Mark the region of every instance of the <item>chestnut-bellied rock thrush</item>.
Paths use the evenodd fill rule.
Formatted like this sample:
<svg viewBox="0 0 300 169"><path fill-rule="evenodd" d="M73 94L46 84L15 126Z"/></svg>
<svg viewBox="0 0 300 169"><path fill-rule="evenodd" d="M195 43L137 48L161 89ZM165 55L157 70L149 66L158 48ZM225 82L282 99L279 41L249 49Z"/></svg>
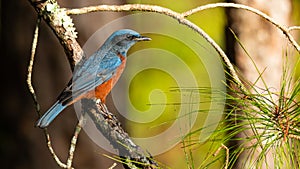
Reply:
<svg viewBox="0 0 300 169"><path fill-rule="evenodd" d="M119 30L113 33L104 43L94 54L87 58L82 59L76 66L74 70L72 78L65 89L61 93L54 104L36 123L36 127L44 128L48 126L59 114L61 112L68 106L83 98L91 98L95 97L101 100L102 103L105 103L106 96L107 96L121 75L125 67L126 61L127 52L136 42L141 41L147 41L152 40L148 37L142 36L138 33L132 30L126 29L122 29L124 30Z"/></svg>

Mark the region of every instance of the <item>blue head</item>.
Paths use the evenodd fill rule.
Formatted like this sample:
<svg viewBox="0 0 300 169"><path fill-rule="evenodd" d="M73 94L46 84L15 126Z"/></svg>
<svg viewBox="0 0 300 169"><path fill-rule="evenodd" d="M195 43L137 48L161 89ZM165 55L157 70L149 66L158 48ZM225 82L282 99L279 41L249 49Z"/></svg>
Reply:
<svg viewBox="0 0 300 169"><path fill-rule="evenodd" d="M130 48L132 46L137 42L142 41L148 41L152 39L150 38L145 36L141 36L140 34L135 31L128 29L124 29L116 31L106 40L105 45L109 45L114 50L119 53L120 53L125 56L126 56L127 52Z"/></svg>

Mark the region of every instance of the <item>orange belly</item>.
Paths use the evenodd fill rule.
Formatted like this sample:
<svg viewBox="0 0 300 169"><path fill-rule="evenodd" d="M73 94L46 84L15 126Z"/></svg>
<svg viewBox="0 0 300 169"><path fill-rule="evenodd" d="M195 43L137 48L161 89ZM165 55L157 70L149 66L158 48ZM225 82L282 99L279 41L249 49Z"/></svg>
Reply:
<svg viewBox="0 0 300 169"><path fill-rule="evenodd" d="M94 91L88 92L90 93L86 95L89 97L89 98L94 96L99 99L100 99L102 103L105 103L107 95L108 95L120 77L125 67L126 62L126 58L123 56L119 56L122 62L120 66L117 68L116 72L112 77L112 78L107 81L96 87Z"/></svg>
<svg viewBox="0 0 300 169"><path fill-rule="evenodd" d="M107 81L95 88L95 92L94 90L95 94L94 92L96 98L100 99L102 103L105 103L107 95L109 94L111 90L114 85L113 82L113 78L111 78L111 79Z"/></svg>

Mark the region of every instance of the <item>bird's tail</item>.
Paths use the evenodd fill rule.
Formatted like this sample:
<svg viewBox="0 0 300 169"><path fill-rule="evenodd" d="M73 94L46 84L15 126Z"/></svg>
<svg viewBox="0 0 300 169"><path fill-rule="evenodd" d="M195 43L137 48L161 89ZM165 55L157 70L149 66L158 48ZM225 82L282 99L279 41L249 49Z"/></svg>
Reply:
<svg viewBox="0 0 300 169"><path fill-rule="evenodd" d="M61 102L60 104L58 100L41 118L37 121L35 125L38 127L43 128L47 127L64 108L66 108L66 106L61 104Z"/></svg>

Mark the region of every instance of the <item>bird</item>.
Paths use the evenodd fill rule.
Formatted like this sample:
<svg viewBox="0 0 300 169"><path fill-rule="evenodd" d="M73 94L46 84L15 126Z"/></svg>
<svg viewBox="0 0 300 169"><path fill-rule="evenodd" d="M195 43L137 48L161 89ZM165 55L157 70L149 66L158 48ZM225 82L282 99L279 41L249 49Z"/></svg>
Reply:
<svg viewBox="0 0 300 169"><path fill-rule="evenodd" d="M48 127L51 122L67 107L71 105L81 99L86 98L95 98L100 99L101 103L106 103L106 98L109 93L120 77L124 69L126 64L127 54L128 50L136 43L140 41L149 41L152 39L148 37L140 35L139 33L133 30L127 29L122 29L120 30L114 31L97 51L89 57L83 58L75 67L71 79L67 85L58 97L55 103L36 121L35 126L40 128L44 128Z"/></svg>

